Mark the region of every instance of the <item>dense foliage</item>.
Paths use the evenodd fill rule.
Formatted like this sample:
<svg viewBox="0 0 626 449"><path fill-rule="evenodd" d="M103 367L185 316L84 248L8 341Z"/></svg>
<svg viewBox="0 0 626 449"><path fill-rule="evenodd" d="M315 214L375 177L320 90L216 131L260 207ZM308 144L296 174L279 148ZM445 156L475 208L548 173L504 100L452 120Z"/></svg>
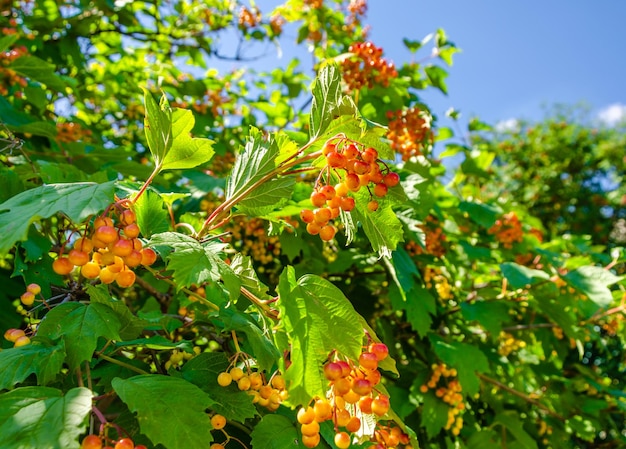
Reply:
<svg viewBox="0 0 626 449"><path fill-rule="evenodd" d="M5 334L0 353L0 448L201 448L376 447L618 448L626 443L624 365L624 253L613 233L623 215L623 164L618 133L550 121L509 137L493 137L487 124L471 120L467 144L455 142L452 130L440 127L420 96L424 88L446 92L446 69L457 49L441 29L421 41L403 41L408 50L426 55L421 62L393 63L367 35L365 0L290 0L270 11L228 0L133 2L27 0L3 3L0 13L0 163L0 327ZM293 46L300 56L270 70L259 70L281 46ZM450 174L442 160L460 152L465 161Z"/></svg>

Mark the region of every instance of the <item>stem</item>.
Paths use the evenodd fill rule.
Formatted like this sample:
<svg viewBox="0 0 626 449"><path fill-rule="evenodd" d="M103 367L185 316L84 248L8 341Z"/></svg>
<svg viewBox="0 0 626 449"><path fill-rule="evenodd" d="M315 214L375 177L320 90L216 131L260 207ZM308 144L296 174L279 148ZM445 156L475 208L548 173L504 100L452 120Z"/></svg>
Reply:
<svg viewBox="0 0 626 449"><path fill-rule="evenodd" d="M525 394L506 385L496 380L484 375L480 373L476 373L478 377L484 381L492 384L503 390L504 390L515 396L516 396L537 407L543 411L556 418L562 421L565 421L565 418L555 412L554 412L541 403Z"/></svg>
<svg viewBox="0 0 626 449"><path fill-rule="evenodd" d="M236 334L237 333L233 330L231 330L231 334L235 348L237 354L238 354L242 352L239 346Z"/></svg>
<svg viewBox="0 0 626 449"><path fill-rule="evenodd" d="M277 320L277 312L273 309L267 305L267 303L259 298L251 292L244 287L241 287L240 290L243 296L244 296L254 304L261 309L266 316L274 320Z"/></svg>
<svg viewBox="0 0 626 449"><path fill-rule="evenodd" d="M161 165L157 165L151 174L145 182L135 197L133 198L132 203L134 204L140 197L145 191L159 172L161 171Z"/></svg>
<svg viewBox="0 0 626 449"><path fill-rule="evenodd" d="M305 149L312 145L317 140L312 140L305 145L295 153L284 161L280 166L275 168L245 189L225 201L212 212L203 224L202 228L199 232L197 237L201 238L212 230L221 226L228 217L224 217L236 204L240 202L261 185L274 177L287 171L297 165L314 159L320 156L322 152L316 152L305 156L299 157ZM219 223L214 223L219 220Z"/></svg>
<svg viewBox="0 0 626 449"><path fill-rule="evenodd" d="M96 354L97 356L98 357L102 359L128 369L137 373L145 375L149 373L141 369L121 361L108 356L104 354Z"/></svg>

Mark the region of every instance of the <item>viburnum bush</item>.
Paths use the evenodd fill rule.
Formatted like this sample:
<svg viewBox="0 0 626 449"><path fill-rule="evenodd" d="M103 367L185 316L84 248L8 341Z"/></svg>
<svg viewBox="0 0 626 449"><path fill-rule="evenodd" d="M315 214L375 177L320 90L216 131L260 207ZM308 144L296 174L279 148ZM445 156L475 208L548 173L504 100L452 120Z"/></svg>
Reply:
<svg viewBox="0 0 626 449"><path fill-rule="evenodd" d="M564 211L556 227L547 229L547 212L513 188L496 194L507 178L521 152L479 120L470 120L468 141L458 141L421 99L423 89L446 91L446 69L457 49L440 29L421 41L403 40L409 52L434 45L423 63L393 61L368 35L366 1L293 0L266 11L263 4L213 0L199 2L5 1L0 11L0 274L0 297L0 448L165 449L398 448L618 448L626 444L624 369L626 286L619 222L624 213L623 187L618 159L612 172L600 160L584 180L603 179L605 189L594 189L595 204L610 207L611 237L582 234ZM300 56L267 70L273 45ZM565 189L552 192L556 205L578 197ZM544 181L546 171L533 171L533 196ZM556 150L540 163L564 168ZM464 161L454 169L445 158L461 153Z"/></svg>

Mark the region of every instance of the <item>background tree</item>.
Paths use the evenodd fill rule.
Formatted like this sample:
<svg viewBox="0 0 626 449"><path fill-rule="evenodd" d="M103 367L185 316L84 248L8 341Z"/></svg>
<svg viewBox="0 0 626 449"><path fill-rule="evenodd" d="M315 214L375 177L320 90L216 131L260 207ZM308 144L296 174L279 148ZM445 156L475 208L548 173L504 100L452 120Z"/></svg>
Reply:
<svg viewBox="0 0 626 449"><path fill-rule="evenodd" d="M412 52L433 45L425 63L392 63L367 36L365 1L293 0L270 11L233 1L177 2L14 2L1 8L0 120L3 148L0 154L0 324L5 336L0 353L0 448L180 448L397 447L616 448L624 445L624 249L598 247L562 216L570 235L544 230L531 205L500 194L508 166L494 164L499 145L483 138L465 146L451 142L452 132L438 125L420 96L425 88L445 89L446 68L457 49L441 29L421 41L403 41ZM255 65L278 45L295 45L303 56L267 70ZM435 141L446 146L441 158L461 152L465 159L445 185L446 166L432 154ZM482 131L487 126L472 120L470 131ZM607 164L598 153L598 168Z"/></svg>

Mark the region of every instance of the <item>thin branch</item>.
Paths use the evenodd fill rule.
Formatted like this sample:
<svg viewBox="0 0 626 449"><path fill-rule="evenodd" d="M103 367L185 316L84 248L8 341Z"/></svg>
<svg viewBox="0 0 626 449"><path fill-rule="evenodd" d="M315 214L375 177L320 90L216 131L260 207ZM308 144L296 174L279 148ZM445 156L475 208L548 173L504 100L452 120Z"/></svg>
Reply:
<svg viewBox="0 0 626 449"><path fill-rule="evenodd" d="M518 397L535 406L550 415L562 421L566 421L566 418L551 410L547 407L536 400L527 395L504 384L496 380L484 375L480 373L476 373L478 377L484 381L492 384L501 389L506 391L511 394Z"/></svg>

